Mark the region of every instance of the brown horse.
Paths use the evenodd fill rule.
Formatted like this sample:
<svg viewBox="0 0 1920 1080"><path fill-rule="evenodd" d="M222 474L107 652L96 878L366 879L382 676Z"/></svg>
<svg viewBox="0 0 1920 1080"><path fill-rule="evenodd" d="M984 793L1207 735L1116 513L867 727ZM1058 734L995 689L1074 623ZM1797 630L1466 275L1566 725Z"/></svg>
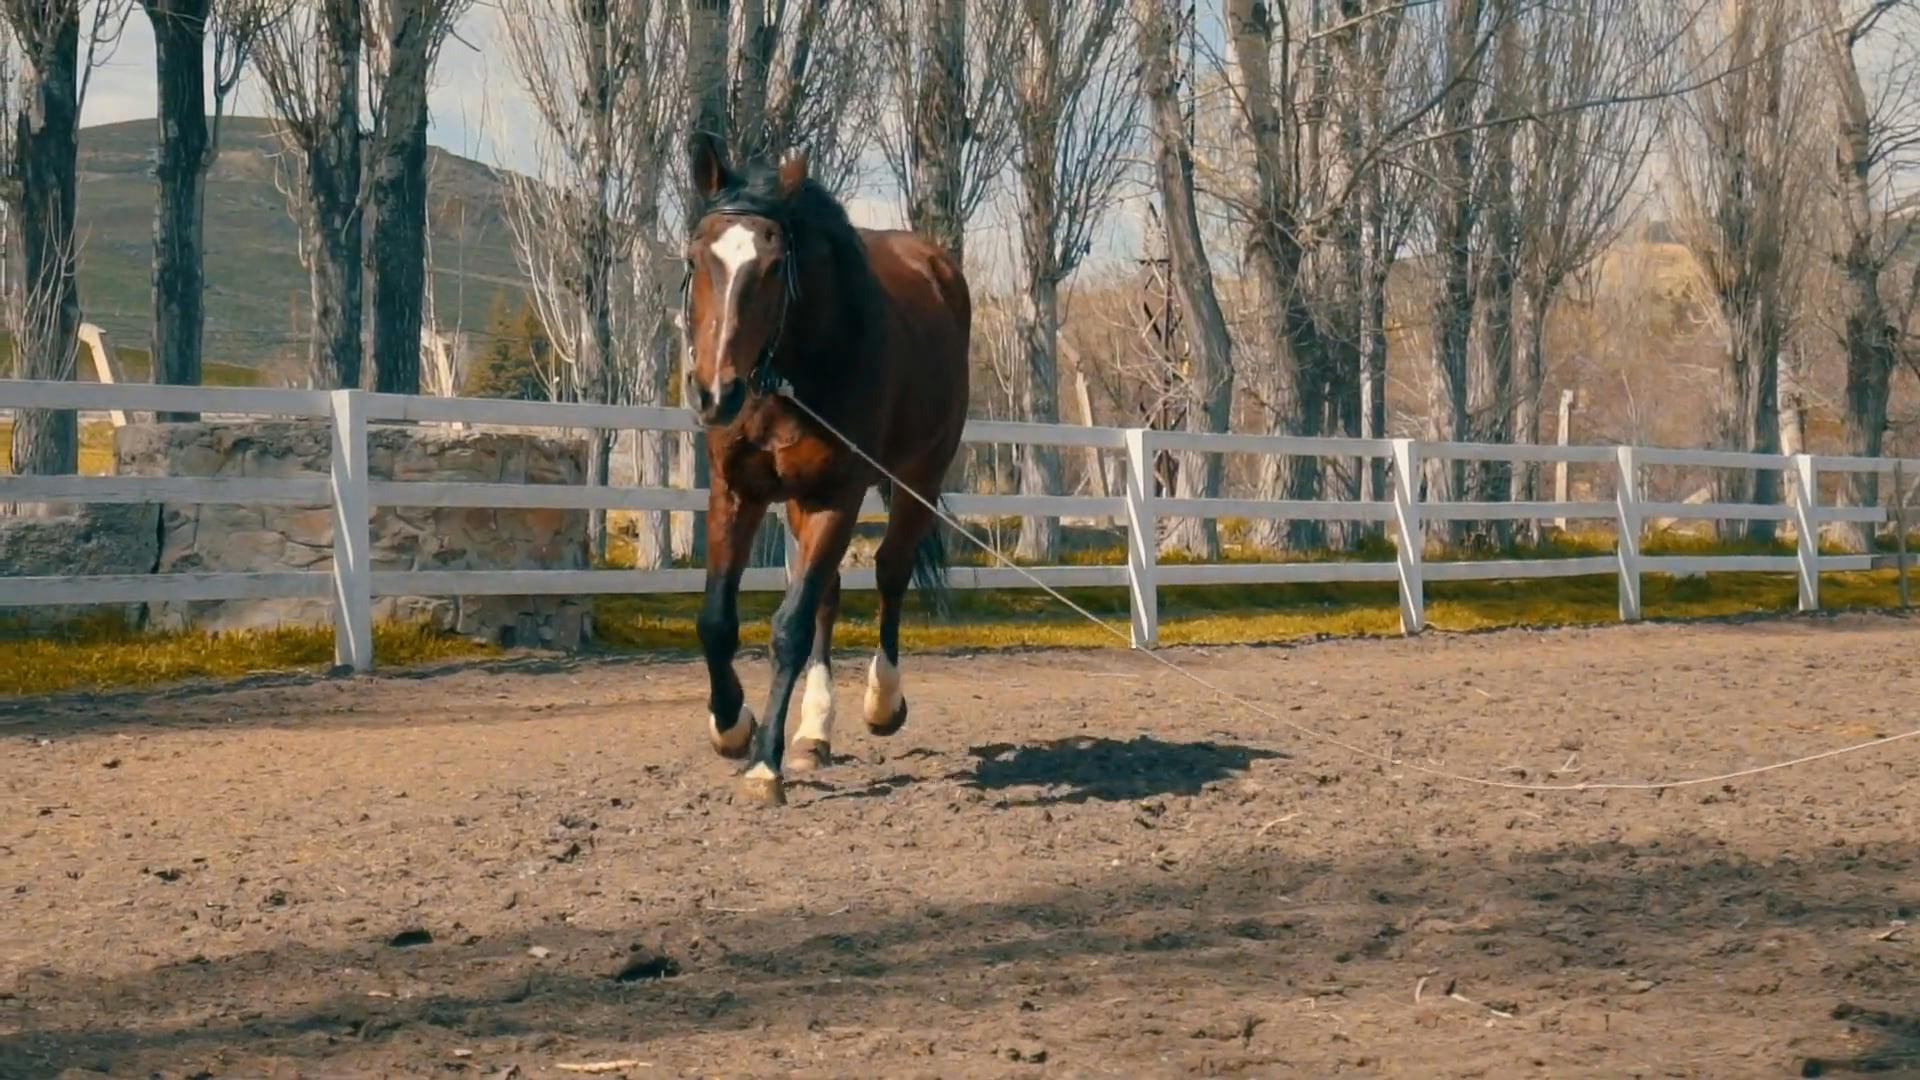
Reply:
<svg viewBox="0 0 1920 1080"><path fill-rule="evenodd" d="M688 241L685 328L691 351L687 397L704 422L711 469L706 590L698 628L710 674L709 731L715 751L729 758L749 757L742 790L757 802L782 803L782 767L797 773L829 763L832 737L831 633L839 605L841 564L867 489L878 485L889 502L889 522L875 561L880 598L880 648L870 664L864 711L868 729L881 736L898 732L908 716L899 673L898 632L903 598L911 579L939 593L946 565L934 515L923 502L898 492L862 453L932 504L959 443L967 412L971 299L963 274L948 254L915 233L856 229L835 197L809 177L805 157L791 154L774 169L757 163L730 170L716 141L701 134L691 142L691 171L706 206ZM738 645L738 590L750 545L770 503L783 500L800 549L799 569L772 621L772 686L763 721L757 724L732 665ZM800 725L789 753L785 741L788 702L805 666Z"/></svg>

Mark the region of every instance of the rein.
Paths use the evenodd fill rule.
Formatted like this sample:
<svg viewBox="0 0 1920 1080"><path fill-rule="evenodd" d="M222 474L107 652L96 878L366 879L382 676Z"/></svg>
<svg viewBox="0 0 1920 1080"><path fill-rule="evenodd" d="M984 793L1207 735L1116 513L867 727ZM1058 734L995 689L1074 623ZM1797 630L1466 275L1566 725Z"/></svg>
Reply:
<svg viewBox="0 0 1920 1080"><path fill-rule="evenodd" d="M706 216L757 217L772 221L780 232L785 249L782 269L783 297L779 319L773 334L763 346L747 379L750 393L766 396L776 395L790 388L790 383L773 368L773 360L783 343L790 310L798 296L797 252L792 242L792 231L786 222L756 210L743 207L722 206L709 211ZM694 268L689 264L682 282L682 323L691 354L691 281Z"/></svg>

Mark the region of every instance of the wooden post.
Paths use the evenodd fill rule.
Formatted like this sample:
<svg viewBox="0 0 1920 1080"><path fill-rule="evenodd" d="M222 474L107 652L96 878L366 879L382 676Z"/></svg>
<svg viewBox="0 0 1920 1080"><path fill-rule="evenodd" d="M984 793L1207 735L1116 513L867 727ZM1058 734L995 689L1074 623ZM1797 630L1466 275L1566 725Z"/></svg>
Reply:
<svg viewBox="0 0 1920 1080"><path fill-rule="evenodd" d="M1421 476L1421 458L1416 441L1409 439L1392 439L1394 474L1392 496L1397 535L1397 562L1402 633L1413 636L1424 630L1424 601L1423 560L1424 532L1419 496Z"/></svg>
<svg viewBox="0 0 1920 1080"><path fill-rule="evenodd" d="M1089 482L1097 496L1104 498L1109 497L1109 489L1100 448L1089 446L1086 451ZM1090 429L1096 426L1086 377L1084 371L1075 370L1075 392L1084 426ZM1109 517L1098 519L1103 527L1111 527L1114 521Z"/></svg>
<svg viewBox="0 0 1920 1080"><path fill-rule="evenodd" d="M1617 509L1617 553L1619 565L1619 615L1622 621L1633 622L1642 618L1640 558L1639 545L1641 522L1639 503L1637 464L1635 447L1617 447L1616 505Z"/></svg>
<svg viewBox="0 0 1920 1080"><path fill-rule="evenodd" d="M336 664L364 673L373 667L372 632L368 447L365 399L359 390L332 391L332 437L331 482L334 561L332 605L336 632Z"/></svg>
<svg viewBox="0 0 1920 1080"><path fill-rule="evenodd" d="M1796 454L1792 456L1793 470L1792 500L1797 528L1797 559L1799 590L1799 610L1806 612L1819 610L1819 528L1817 471L1813 458L1807 454Z"/></svg>
<svg viewBox="0 0 1920 1080"><path fill-rule="evenodd" d="M1157 644L1157 586L1155 578L1157 559L1157 515L1152 504L1155 498L1152 449L1149 430L1134 428L1125 432L1128 461L1126 496L1128 524L1128 573L1131 598L1131 643L1135 649L1149 649Z"/></svg>
<svg viewBox="0 0 1920 1080"><path fill-rule="evenodd" d="M1571 422L1576 400L1575 390L1563 389L1559 405L1557 442L1560 447L1570 446ZM1569 461L1561 460L1555 464L1555 502L1563 504L1569 501ZM1561 517L1556 519L1556 527L1563 532L1568 529L1568 518Z"/></svg>
<svg viewBox="0 0 1920 1080"><path fill-rule="evenodd" d="M79 327L78 336L92 358L97 381L103 385L120 385L126 382L125 376L102 328L90 322L85 322ZM109 409L109 417L113 427L117 428L126 426L130 419L126 410Z"/></svg>
<svg viewBox="0 0 1920 1080"><path fill-rule="evenodd" d="M1903 462L1896 458L1894 465L1894 493L1893 512L1896 534L1896 564L1900 607L1904 610L1911 606L1909 586L1907 541L1908 531L1905 509L1905 498L1906 490L1904 481Z"/></svg>

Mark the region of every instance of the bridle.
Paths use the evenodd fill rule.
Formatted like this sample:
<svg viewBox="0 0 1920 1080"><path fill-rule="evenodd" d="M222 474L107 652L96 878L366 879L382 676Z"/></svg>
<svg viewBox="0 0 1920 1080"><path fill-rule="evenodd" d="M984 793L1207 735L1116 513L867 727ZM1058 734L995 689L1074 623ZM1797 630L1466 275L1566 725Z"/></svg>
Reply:
<svg viewBox="0 0 1920 1080"><path fill-rule="evenodd" d="M753 217L771 221L779 232L783 250L782 262L783 296L779 318L774 332L763 346L747 379L750 393L766 395L781 393L787 381L773 369L773 358L783 343L789 312L798 296L797 253L791 241L792 231L785 221L767 214L758 208L736 205L723 205L712 209L702 218L718 215L732 217ZM694 268L690 261L682 281L682 325L691 361L692 339L691 301L691 284Z"/></svg>

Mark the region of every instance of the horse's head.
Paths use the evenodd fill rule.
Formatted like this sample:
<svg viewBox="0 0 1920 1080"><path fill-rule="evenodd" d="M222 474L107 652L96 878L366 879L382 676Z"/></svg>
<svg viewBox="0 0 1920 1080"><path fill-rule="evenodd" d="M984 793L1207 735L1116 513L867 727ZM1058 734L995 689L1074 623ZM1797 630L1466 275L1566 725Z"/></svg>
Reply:
<svg viewBox="0 0 1920 1080"><path fill-rule="evenodd" d="M808 179L806 158L797 154L786 157L776 170L761 170L743 177L729 169L717 139L698 133L691 144L691 173L706 207L688 242L685 332L690 351L688 400L708 427L730 424L745 403L753 379L770 377L772 359L782 343L796 285L786 208Z"/></svg>

